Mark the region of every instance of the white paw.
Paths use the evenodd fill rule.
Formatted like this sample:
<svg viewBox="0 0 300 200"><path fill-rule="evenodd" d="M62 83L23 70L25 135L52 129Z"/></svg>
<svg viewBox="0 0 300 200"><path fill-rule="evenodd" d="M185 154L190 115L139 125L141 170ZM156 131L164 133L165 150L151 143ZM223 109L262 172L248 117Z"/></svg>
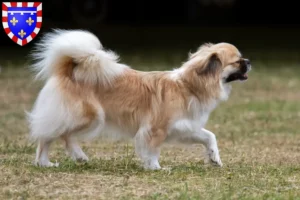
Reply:
<svg viewBox="0 0 300 200"><path fill-rule="evenodd" d="M144 165L144 169L149 170L160 170L161 168L161 167L158 161L149 161L148 163L147 161Z"/></svg>
<svg viewBox="0 0 300 200"><path fill-rule="evenodd" d="M85 153L84 152L80 150L81 151L75 151L71 153L69 153L69 154L74 161L81 162L87 162L89 160Z"/></svg>
<svg viewBox="0 0 300 200"><path fill-rule="evenodd" d="M222 167L223 165L223 164L220 158L218 149L209 149L208 152L208 160L211 164L215 166Z"/></svg>
<svg viewBox="0 0 300 200"><path fill-rule="evenodd" d="M81 157L83 158L76 158L76 161L79 162L88 162L90 160L86 157Z"/></svg>
<svg viewBox="0 0 300 200"><path fill-rule="evenodd" d="M55 162L57 163L53 163L49 161L36 161L35 164L36 166L43 167L58 167L59 165L59 163Z"/></svg>
<svg viewBox="0 0 300 200"><path fill-rule="evenodd" d="M87 156L85 155L83 155L79 157L73 157L73 161L74 160L78 162L88 162L89 160Z"/></svg>

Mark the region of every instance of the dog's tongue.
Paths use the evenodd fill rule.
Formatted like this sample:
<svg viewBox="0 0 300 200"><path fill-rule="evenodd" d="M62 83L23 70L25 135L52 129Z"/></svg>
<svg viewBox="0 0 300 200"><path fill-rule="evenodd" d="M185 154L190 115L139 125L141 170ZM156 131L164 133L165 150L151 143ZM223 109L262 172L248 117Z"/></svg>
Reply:
<svg viewBox="0 0 300 200"><path fill-rule="evenodd" d="M248 78L248 73L247 75L246 73L242 75L244 78Z"/></svg>

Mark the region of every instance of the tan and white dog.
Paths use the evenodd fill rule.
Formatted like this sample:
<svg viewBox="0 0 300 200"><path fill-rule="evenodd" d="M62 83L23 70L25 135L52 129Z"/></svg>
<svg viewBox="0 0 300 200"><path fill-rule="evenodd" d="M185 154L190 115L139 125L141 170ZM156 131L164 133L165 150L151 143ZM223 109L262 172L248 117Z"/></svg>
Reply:
<svg viewBox="0 0 300 200"><path fill-rule="evenodd" d="M49 161L48 154L49 146L54 139L61 138L66 142L66 148L73 159L79 161L85 161L89 159L77 143L77 137L87 138L101 134L119 134L123 136L134 138L136 152L143 162L144 169L160 169L159 158L160 148L163 143L169 141L175 141L187 143L202 143L206 148L208 157L213 164L222 166L215 134L203 128L210 114L220 101L227 99L230 91L230 82L237 80L247 80L247 73L251 68L249 60L242 58L240 53L236 47L228 43L210 44L204 44L179 68L172 71L161 71L143 72L132 69L126 65L118 63L118 58L113 52L104 50L98 38L89 32L80 30L56 30L45 35L34 51L33 55L36 61L33 67L38 77L47 80L39 94L33 109L28 115L32 137L38 144L35 163L40 166L50 167L59 165Z"/></svg>

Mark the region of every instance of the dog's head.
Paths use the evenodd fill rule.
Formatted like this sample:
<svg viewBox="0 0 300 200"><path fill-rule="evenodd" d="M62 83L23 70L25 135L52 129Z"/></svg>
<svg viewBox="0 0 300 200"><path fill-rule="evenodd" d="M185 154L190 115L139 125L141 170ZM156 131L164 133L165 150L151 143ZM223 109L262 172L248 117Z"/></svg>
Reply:
<svg viewBox="0 0 300 200"><path fill-rule="evenodd" d="M241 54L237 48L231 44L227 43L222 43L214 44L208 43L210 44L205 44L200 47L197 52L190 56L190 61L195 61L195 70L199 76L203 75L207 76L212 75L216 78L221 80L224 83L228 83L234 81L244 81L248 79L247 73L251 70L251 65L249 59L243 58Z"/></svg>
<svg viewBox="0 0 300 200"><path fill-rule="evenodd" d="M226 43L211 44L209 43L201 46L198 51L190 55L189 59L178 71L184 83L186 83L188 88L196 95L203 100L208 100L212 98L216 98L227 99L228 93L230 88L228 83L235 81L244 81L249 78L247 74L251 68L250 61L242 57L238 49L234 46L230 44ZM228 85L226 88L222 87L224 85ZM226 91L224 94L224 88Z"/></svg>

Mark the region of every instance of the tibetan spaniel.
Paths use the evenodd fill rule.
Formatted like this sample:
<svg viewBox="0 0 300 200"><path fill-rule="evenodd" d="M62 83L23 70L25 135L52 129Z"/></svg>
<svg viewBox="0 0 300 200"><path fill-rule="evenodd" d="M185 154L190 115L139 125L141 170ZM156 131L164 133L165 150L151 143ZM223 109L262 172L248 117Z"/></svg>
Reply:
<svg viewBox="0 0 300 200"><path fill-rule="evenodd" d="M222 166L217 143L215 135L204 127L212 110L217 106L219 102L227 99L230 91L230 83L237 80L243 81L248 78L247 73L251 68L249 60L244 58L236 47L228 43L204 44L194 53L190 55L187 61L178 68L171 71L138 71L118 62L118 56L111 51L105 50L96 36L87 31L77 30L54 30L43 37L32 53L35 61L32 66L37 78L45 79L45 84L39 94L32 110L28 115L31 137L37 144L35 164L42 167L58 166L58 163L51 163L48 157L49 146L56 139L62 139L71 158L77 161L88 161L88 158L77 142L78 138L89 138L99 135L111 136L116 135L133 139L135 143L135 150L145 169L160 169L159 158L161 145L165 142L174 141L185 143L202 143L206 148L207 159L214 165Z"/></svg>

